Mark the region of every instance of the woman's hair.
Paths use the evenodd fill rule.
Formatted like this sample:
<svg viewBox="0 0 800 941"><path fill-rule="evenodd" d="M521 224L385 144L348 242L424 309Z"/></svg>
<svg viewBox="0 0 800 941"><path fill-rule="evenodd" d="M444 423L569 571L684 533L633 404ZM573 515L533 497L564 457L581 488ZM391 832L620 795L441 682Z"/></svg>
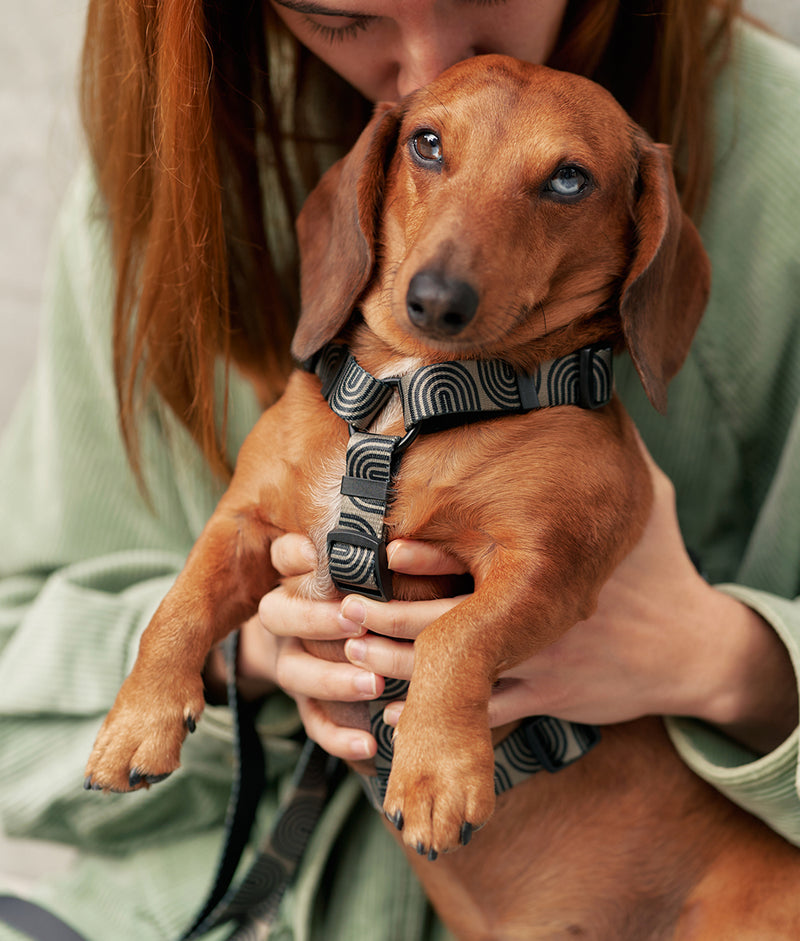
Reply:
<svg viewBox="0 0 800 941"><path fill-rule="evenodd" d="M219 369L234 364L259 381L266 402L279 395L291 367L289 348L297 313L297 257L292 222L304 197L328 164L346 151L370 116L370 104L292 40L266 0L227 3L222 0L90 0L82 72L82 113L90 149L111 229L116 281L113 352L122 432L134 470L140 471L136 421L143 398L156 390L188 429L217 473L228 473L224 426L226 403L217 396ZM686 210L699 212L708 188L713 147L709 142L711 83L725 56L739 0L570 0L558 43L549 65L587 75L604 84L655 139L672 144L679 159L681 192Z"/></svg>

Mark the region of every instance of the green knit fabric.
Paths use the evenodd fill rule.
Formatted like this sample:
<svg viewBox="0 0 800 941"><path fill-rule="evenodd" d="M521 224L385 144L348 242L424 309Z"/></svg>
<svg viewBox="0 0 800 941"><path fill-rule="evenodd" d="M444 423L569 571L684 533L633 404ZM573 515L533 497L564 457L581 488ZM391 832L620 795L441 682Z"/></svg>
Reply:
<svg viewBox="0 0 800 941"><path fill-rule="evenodd" d="M0 817L9 834L61 841L81 848L81 862L66 875L40 886L36 896L93 941L174 940L199 906L214 871L231 774L230 718L225 708L210 708L184 748L182 770L147 793L104 795L82 791L83 768L97 730L135 656L139 636L221 495L188 436L157 401L150 402L143 423L144 466L151 504L146 503L131 474L118 433L110 351L111 278L105 231L88 171L72 186L55 235L37 366L0 446ZM800 52L776 39L747 28L718 93L718 152L713 195L701 229L715 269L711 304L685 368L670 390L669 417L654 414L627 363L620 364L618 387L653 454L676 484L682 530L712 579L760 612L777 630L800 669L800 573L800 226ZM281 941L437 941L446 937L378 816L366 806L355 780L346 778L320 824L272 937ZM776 752L758 759L698 722L675 718L667 724L680 754L702 777L800 844L797 731ZM279 693L266 704L259 723L270 758L270 784L261 809L260 828L266 827L297 754L287 735L298 726L292 703ZM258 416L252 389L235 376L231 380L229 434L233 454ZM0 926L0 941L21 936Z"/></svg>

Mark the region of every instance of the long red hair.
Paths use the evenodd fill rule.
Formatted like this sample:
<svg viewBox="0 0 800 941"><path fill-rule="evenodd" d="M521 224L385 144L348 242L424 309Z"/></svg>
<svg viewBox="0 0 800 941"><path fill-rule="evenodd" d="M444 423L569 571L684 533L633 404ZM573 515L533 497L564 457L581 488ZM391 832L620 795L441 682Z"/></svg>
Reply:
<svg viewBox="0 0 800 941"><path fill-rule="evenodd" d="M223 442L225 403L216 396L218 370L235 365L258 379L267 401L279 395L290 368L289 346L297 310L297 261L292 222L302 200L326 166L350 146L369 115L370 104L291 39L267 2L225 3L205 0L90 0L82 72L82 117L111 229L116 277L114 360L122 433L134 468L140 472L136 424L141 402L155 390L188 428L217 473L230 470ZM654 138L670 143L678 154L684 203L690 212L700 210L710 178L709 112L713 77L723 59L740 0L667 0L661 1L571 0L550 65L590 76L607 86ZM712 5L717 12L713 30L709 14Z"/></svg>

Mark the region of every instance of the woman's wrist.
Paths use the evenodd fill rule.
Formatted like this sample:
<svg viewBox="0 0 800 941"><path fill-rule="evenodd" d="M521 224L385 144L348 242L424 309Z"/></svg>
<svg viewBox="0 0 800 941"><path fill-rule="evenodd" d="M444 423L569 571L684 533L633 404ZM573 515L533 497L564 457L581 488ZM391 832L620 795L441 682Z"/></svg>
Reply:
<svg viewBox="0 0 800 941"><path fill-rule="evenodd" d="M696 708L687 712L705 721L758 754L763 755L775 749L788 737L798 724L798 696L796 675L787 650L773 628L754 610L726 593L707 586L698 614L707 631L719 639L716 650L710 649L705 660L698 660L698 666L706 675L697 677L694 687L701 692Z"/></svg>

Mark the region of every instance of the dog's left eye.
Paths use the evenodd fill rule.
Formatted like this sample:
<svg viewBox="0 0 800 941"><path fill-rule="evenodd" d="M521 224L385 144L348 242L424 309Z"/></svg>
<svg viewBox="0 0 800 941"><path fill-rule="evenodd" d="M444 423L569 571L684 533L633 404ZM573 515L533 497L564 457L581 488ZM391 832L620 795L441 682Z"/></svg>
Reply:
<svg viewBox="0 0 800 941"><path fill-rule="evenodd" d="M428 164L441 164L443 158L441 140L437 134L432 131L427 130L416 133L411 140L411 144L414 155L422 162Z"/></svg>
<svg viewBox="0 0 800 941"><path fill-rule="evenodd" d="M577 166L567 165L558 169L549 180L545 187L545 191L561 197L576 197L586 192L590 185L591 181L587 173Z"/></svg>

